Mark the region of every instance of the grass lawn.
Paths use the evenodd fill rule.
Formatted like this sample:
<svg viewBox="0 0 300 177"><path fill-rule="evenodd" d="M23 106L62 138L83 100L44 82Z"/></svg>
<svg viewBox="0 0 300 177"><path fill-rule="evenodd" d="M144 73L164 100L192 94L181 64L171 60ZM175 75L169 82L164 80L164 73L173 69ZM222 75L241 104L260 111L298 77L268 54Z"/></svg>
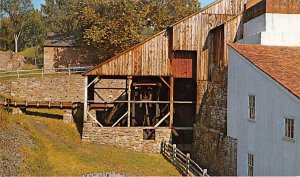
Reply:
<svg viewBox="0 0 300 177"><path fill-rule="evenodd" d="M26 155L25 161L21 169L21 175L40 176L40 175L47 176L61 176L80 175L92 173L111 172L123 173L129 175L158 176L180 176L179 172L159 154L154 154L140 153L118 148L81 142L80 136L75 125L68 125L63 123L61 119L57 119L64 113L60 110L50 110L30 109L27 115L17 115L19 116L4 115L9 118L9 121L17 124L25 129L33 139L34 145L33 147L24 147L24 151ZM41 115L51 115L52 119L41 117ZM11 128L13 126L7 126ZM0 112L2 114L6 113Z"/></svg>

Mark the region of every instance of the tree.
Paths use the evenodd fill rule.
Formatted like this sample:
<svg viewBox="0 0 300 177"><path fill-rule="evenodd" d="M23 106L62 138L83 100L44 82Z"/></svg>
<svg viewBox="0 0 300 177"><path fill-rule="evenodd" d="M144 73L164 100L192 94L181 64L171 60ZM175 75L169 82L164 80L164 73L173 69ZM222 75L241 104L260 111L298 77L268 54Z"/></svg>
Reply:
<svg viewBox="0 0 300 177"><path fill-rule="evenodd" d="M14 38L13 37L13 33L11 21L7 18L6 19L5 17L1 19L0 32L0 50L4 50L4 51L13 49L13 42Z"/></svg>
<svg viewBox="0 0 300 177"><path fill-rule="evenodd" d="M45 0L45 5L42 5L41 10L44 16L44 20L47 25L46 27L48 32L54 32L62 34L70 35L74 35L78 34L78 14L76 10L77 4L80 0Z"/></svg>
<svg viewBox="0 0 300 177"><path fill-rule="evenodd" d="M95 0L92 2L88 1L79 3L77 7L79 12L79 24L81 35L81 42L90 50L97 51L98 62L102 60L105 60L126 49L138 43L147 37L166 28L176 21L199 10L200 6L198 0L157 0L153 1L149 0L121 0L115 1Z"/></svg>
<svg viewBox="0 0 300 177"><path fill-rule="evenodd" d="M3 10L6 15L7 15L11 22L14 34L13 33L15 45L15 51L17 54L18 50L18 44L19 38L22 32L25 22L27 13L32 9L33 9L33 4L32 6L31 0L2 0Z"/></svg>
<svg viewBox="0 0 300 177"><path fill-rule="evenodd" d="M23 32L21 41L22 47L26 48L28 47L32 47L36 46L41 45L44 41L46 34L47 33L45 28L46 24L44 23L42 13L38 10L32 9L32 10L28 12L26 19L24 23Z"/></svg>

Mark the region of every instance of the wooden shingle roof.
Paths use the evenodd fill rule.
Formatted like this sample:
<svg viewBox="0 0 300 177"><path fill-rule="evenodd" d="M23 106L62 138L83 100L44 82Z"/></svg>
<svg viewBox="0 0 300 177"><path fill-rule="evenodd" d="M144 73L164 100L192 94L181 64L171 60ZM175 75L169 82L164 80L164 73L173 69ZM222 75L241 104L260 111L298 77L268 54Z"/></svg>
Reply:
<svg viewBox="0 0 300 177"><path fill-rule="evenodd" d="M265 73L284 87L297 97L300 99L300 47L271 46L256 45L250 44L229 44L230 46L258 68Z"/></svg>

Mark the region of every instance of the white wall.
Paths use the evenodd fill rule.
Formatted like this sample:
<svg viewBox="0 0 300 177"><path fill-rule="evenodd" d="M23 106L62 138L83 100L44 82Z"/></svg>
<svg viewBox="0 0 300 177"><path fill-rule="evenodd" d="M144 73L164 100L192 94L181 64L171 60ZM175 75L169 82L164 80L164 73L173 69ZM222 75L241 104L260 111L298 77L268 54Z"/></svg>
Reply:
<svg viewBox="0 0 300 177"><path fill-rule="evenodd" d="M257 44L278 46L300 46L300 14L275 14L267 13L255 18L244 24L244 39L238 42L240 43L249 44Z"/></svg>
<svg viewBox="0 0 300 177"><path fill-rule="evenodd" d="M300 175L300 100L293 95L276 82L251 64L239 54L229 47L229 67L228 90L228 117L227 130L228 136L238 139L237 157L238 171L238 175L247 175L247 153L254 153L254 175L264 176L271 175L279 176ZM284 135L284 116L294 116L295 120L295 142L288 141L283 139ZM256 95L256 121L252 122L248 120L248 94Z"/></svg>

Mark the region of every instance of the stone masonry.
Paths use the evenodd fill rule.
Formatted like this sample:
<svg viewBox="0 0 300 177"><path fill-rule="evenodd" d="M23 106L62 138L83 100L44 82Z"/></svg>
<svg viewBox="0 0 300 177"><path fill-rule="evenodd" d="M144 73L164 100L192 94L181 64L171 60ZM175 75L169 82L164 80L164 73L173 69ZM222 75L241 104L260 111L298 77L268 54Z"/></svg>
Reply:
<svg viewBox="0 0 300 177"><path fill-rule="evenodd" d="M171 129L167 128L157 128L155 131L155 140L143 140L143 127L129 127L131 128L123 127L113 127L115 128L107 127L102 128L100 127L94 127L92 124L94 123L85 122L83 130L82 140L86 142L91 142L101 144L112 145L117 147L124 148L140 152L155 153L160 153L162 140L171 141Z"/></svg>
<svg viewBox="0 0 300 177"><path fill-rule="evenodd" d="M124 79L102 79L97 83L95 85L94 99L97 103L97 101L113 101L119 98L123 95L125 96L127 95L123 93L126 91L126 80Z"/></svg>
<svg viewBox="0 0 300 177"><path fill-rule="evenodd" d="M24 100L29 101L52 101L75 102L82 102L84 99L84 77L77 75L72 75L74 76L56 77L30 78L25 78L15 79L11 81L10 86L10 91L11 96Z"/></svg>
<svg viewBox="0 0 300 177"><path fill-rule="evenodd" d="M231 138L226 136L227 130L227 68L222 71L215 71L213 80L208 84L207 92L204 95L200 110L201 114L197 116L196 123L194 127L194 138L193 151L192 155L193 157L201 167L208 169L210 175L219 176L236 176L237 160L236 156L237 154L237 141Z"/></svg>

